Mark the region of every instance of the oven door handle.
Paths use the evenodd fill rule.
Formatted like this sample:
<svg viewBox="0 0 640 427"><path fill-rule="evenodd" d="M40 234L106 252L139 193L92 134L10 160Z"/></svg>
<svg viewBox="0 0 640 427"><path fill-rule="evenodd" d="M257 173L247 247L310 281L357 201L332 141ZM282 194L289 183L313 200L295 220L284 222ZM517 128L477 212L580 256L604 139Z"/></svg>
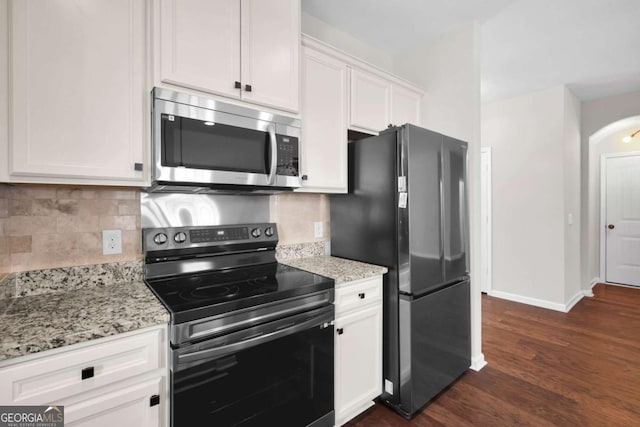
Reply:
<svg viewBox="0 0 640 427"><path fill-rule="evenodd" d="M276 134L275 129L275 125L271 122L267 127L267 131L269 135L270 145L271 158L270 167L270 171L267 184L272 186L275 182L277 163L277 157L278 151Z"/></svg>
<svg viewBox="0 0 640 427"><path fill-rule="evenodd" d="M189 367L196 362L200 362L205 359L212 359L236 352L271 341L294 334L298 332L318 326L323 327L328 327L334 319L334 314L333 305L331 308L311 318L303 317L307 320L296 321L295 319L281 319L285 324L276 326L274 330L258 335L253 335L237 342L218 347L175 355L174 363L175 370L178 371Z"/></svg>

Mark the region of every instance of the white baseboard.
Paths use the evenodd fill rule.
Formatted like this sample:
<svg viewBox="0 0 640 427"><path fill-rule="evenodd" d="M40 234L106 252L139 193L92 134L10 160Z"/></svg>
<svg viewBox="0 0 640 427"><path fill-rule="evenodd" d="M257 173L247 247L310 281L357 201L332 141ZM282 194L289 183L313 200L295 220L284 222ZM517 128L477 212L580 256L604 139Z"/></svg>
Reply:
<svg viewBox="0 0 640 427"><path fill-rule="evenodd" d="M580 290L565 304L565 308L564 312L569 312L584 296L585 298L585 292L584 290Z"/></svg>
<svg viewBox="0 0 640 427"><path fill-rule="evenodd" d="M485 359L483 353L479 353L481 354L472 358L472 362L470 368L471 369L477 372L479 371L488 364Z"/></svg>
<svg viewBox="0 0 640 427"><path fill-rule="evenodd" d="M604 283L604 281L599 277L595 277L591 280L590 284L589 289L583 290L585 296L588 297L593 297L594 295L592 288L598 283Z"/></svg>
<svg viewBox="0 0 640 427"><path fill-rule="evenodd" d="M564 304L557 303L545 300L529 297L519 295L500 291L495 291L495 290L488 293L488 295L499 298L544 308L562 312L566 312Z"/></svg>
<svg viewBox="0 0 640 427"><path fill-rule="evenodd" d="M585 296L594 296L591 291L580 290L565 304L558 303L540 299L520 295L499 291L491 291L488 295L499 298L530 305L561 312L567 313Z"/></svg>

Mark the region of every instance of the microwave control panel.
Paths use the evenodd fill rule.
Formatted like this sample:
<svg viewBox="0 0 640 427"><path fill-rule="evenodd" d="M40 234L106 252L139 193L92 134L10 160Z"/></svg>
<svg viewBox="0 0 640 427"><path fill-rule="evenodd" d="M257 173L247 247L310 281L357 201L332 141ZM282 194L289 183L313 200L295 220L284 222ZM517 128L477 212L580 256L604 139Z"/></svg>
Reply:
<svg viewBox="0 0 640 427"><path fill-rule="evenodd" d="M278 161L276 169L277 175L294 176L299 176L299 162L298 141L297 137L277 135L278 153Z"/></svg>

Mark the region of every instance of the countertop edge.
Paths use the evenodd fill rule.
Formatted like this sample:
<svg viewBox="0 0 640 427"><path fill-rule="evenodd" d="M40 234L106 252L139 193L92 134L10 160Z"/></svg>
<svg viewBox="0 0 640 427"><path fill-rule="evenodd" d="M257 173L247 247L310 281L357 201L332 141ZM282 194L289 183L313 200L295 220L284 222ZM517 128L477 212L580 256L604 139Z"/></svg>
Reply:
<svg viewBox="0 0 640 427"><path fill-rule="evenodd" d="M280 260L280 263L316 274L331 278L335 281L335 285L339 285L345 283L385 275L388 271L387 267L331 256L313 256L315 257L296 258Z"/></svg>

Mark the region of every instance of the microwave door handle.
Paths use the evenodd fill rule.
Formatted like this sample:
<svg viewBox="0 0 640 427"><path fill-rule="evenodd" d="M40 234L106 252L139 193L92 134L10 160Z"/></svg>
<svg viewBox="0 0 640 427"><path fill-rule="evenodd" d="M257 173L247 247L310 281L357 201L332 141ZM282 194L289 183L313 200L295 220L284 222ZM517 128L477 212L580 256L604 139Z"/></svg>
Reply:
<svg viewBox="0 0 640 427"><path fill-rule="evenodd" d="M275 125L270 123L267 127L267 131L269 135L271 154L271 159L270 170L267 184L271 185L275 184L277 161L277 142L275 130Z"/></svg>

